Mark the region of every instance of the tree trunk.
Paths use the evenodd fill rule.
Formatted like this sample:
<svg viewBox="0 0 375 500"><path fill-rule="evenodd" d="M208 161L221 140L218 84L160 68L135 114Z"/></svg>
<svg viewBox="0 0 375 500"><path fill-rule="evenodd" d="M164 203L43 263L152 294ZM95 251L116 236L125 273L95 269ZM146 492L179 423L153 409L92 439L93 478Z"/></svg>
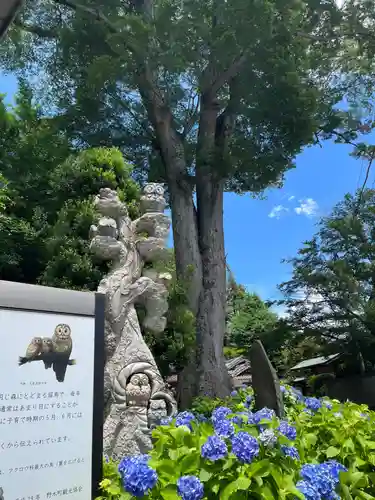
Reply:
<svg viewBox="0 0 375 500"><path fill-rule="evenodd" d="M217 182L202 179L197 189L199 230L199 242L202 262L203 284L199 301L199 308L197 318L198 370L199 377L198 382L198 391L199 395L224 398L230 394L231 388L231 382L225 364L223 351L225 332L226 276L223 221L223 181Z"/></svg>
<svg viewBox="0 0 375 500"><path fill-rule="evenodd" d="M198 229L199 246L202 264L202 285L197 318L198 376L198 394L213 397L225 397L229 395L231 388L231 382L225 364L225 360L223 351L225 331L226 291L226 266L224 242L223 211L224 181L218 172L219 165L214 165L218 150L217 145L217 122L218 106L214 96L210 93L202 96L197 151L196 180L197 194Z"/></svg>

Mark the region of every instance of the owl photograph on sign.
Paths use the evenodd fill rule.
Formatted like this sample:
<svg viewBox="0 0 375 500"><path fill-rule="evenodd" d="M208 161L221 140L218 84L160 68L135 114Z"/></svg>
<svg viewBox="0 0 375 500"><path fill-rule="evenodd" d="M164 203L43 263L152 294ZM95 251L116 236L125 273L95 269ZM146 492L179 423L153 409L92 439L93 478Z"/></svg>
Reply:
<svg viewBox="0 0 375 500"><path fill-rule="evenodd" d="M66 371L68 366L75 365L75 360L70 359L73 345L70 326L66 324L58 324L55 328L52 337L33 337L30 342L27 348L24 356L20 356L18 363L20 367L28 363L39 361L43 362L45 369L53 368L57 382L64 382Z"/></svg>

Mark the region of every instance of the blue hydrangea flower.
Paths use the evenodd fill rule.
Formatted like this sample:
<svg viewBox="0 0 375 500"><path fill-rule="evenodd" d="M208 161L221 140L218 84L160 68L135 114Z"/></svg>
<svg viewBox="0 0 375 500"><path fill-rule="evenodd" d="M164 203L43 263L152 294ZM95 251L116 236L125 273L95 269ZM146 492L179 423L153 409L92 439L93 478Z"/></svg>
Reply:
<svg viewBox="0 0 375 500"><path fill-rule="evenodd" d="M297 432L296 429L285 421L281 421L279 427L278 426L278 431L290 440L295 440L297 436Z"/></svg>
<svg viewBox="0 0 375 500"><path fill-rule="evenodd" d="M179 496L184 500L201 500L204 495L204 490L203 485L200 481L196 476L184 476L179 478L177 484L177 488Z"/></svg>
<svg viewBox="0 0 375 500"><path fill-rule="evenodd" d="M179 413L176 418L176 424L175 422L176 427L179 427L184 425L188 427L190 429L192 429L191 424L192 421L195 420L195 416L191 412L185 411L180 413Z"/></svg>
<svg viewBox="0 0 375 500"><path fill-rule="evenodd" d="M332 410L333 406L331 402L328 401L324 401L324 403L326 407L328 410Z"/></svg>
<svg viewBox="0 0 375 500"><path fill-rule="evenodd" d="M281 447L281 451L282 451L284 455L296 461L299 461L300 459L298 451L294 446L290 446L282 445Z"/></svg>
<svg viewBox="0 0 375 500"><path fill-rule="evenodd" d="M251 424L255 424L254 414L253 412L249 410L247 414L248 419L248 423Z"/></svg>
<svg viewBox="0 0 375 500"><path fill-rule="evenodd" d="M241 426L243 424L244 420L244 416L242 415L235 415L235 416L231 418L231 422L234 424Z"/></svg>
<svg viewBox="0 0 375 500"><path fill-rule="evenodd" d="M247 395L249 396L246 396L245 403L244 403L246 408L250 408L252 402L252 398L253 399L251 395Z"/></svg>
<svg viewBox="0 0 375 500"><path fill-rule="evenodd" d="M141 456L137 457L127 457L120 462L119 471L121 475L123 486L126 491L136 497L142 497L151 489L156 485L158 478L156 471L149 467L147 464L149 457L147 456Z"/></svg>
<svg viewBox="0 0 375 500"><path fill-rule="evenodd" d="M296 485L297 489L304 495L306 500L321 500L321 496L318 490L314 488L314 487L311 483L301 480L303 481L299 481Z"/></svg>
<svg viewBox="0 0 375 500"><path fill-rule="evenodd" d="M167 426L171 424L173 420L173 418L171 417L167 417L162 419L161 418L160 425L161 426Z"/></svg>
<svg viewBox="0 0 375 500"><path fill-rule="evenodd" d="M238 395L238 392L235 390L231 392L231 396L234 397Z"/></svg>
<svg viewBox="0 0 375 500"><path fill-rule="evenodd" d="M227 416L233 413L233 411L226 407L217 407L212 413L211 419L213 423L220 421L225 420Z"/></svg>
<svg viewBox="0 0 375 500"><path fill-rule="evenodd" d="M231 421L227 420L219 420L214 422L214 427L215 433L219 436L226 437L230 437L234 435L235 431L235 429Z"/></svg>
<svg viewBox="0 0 375 500"><path fill-rule="evenodd" d="M208 419L205 415L201 414L196 414L196 420L199 422L207 422L208 420Z"/></svg>
<svg viewBox="0 0 375 500"><path fill-rule="evenodd" d="M347 472L348 469L342 464L334 460L328 460L330 461L324 463L329 471L329 472L336 481L339 482L339 478L340 472Z"/></svg>
<svg viewBox="0 0 375 500"><path fill-rule="evenodd" d="M281 393L286 393L287 391L287 389L282 385L280 385L280 389Z"/></svg>
<svg viewBox="0 0 375 500"><path fill-rule="evenodd" d="M272 429L267 429L260 433L260 434L258 438L261 443L265 446L268 447L272 447L276 444L277 440L277 437L275 433Z"/></svg>
<svg viewBox="0 0 375 500"><path fill-rule="evenodd" d="M312 397L308 397L306 398L305 399L305 404L307 408L311 410L316 411L320 409L322 405L322 403L318 398Z"/></svg>
<svg viewBox="0 0 375 500"><path fill-rule="evenodd" d="M227 446L225 442L217 436L209 436L206 441L203 445L201 449L201 453L202 457L209 460L214 461L225 458L228 453Z"/></svg>
<svg viewBox="0 0 375 500"><path fill-rule="evenodd" d="M258 424L261 420L271 420L275 417L275 413L274 410L265 407L265 408L259 410L253 414L253 419L254 423Z"/></svg>
<svg viewBox="0 0 375 500"><path fill-rule="evenodd" d="M127 456L123 458L120 462L118 466L118 470L121 475L125 473L127 470L133 466L137 467L140 464L145 464L147 465L150 458L148 455L138 455L134 456Z"/></svg>
<svg viewBox="0 0 375 500"><path fill-rule="evenodd" d="M333 460L319 464L306 464L302 466L300 473L302 478L316 489L324 500L335 500L341 498L337 495L336 488L339 482L339 475L341 471L346 471L347 469L341 464Z"/></svg>
<svg viewBox="0 0 375 500"><path fill-rule="evenodd" d="M232 440L232 451L239 461L243 463L251 463L254 458L259 454L259 444L256 438L245 432L240 432L234 436Z"/></svg>

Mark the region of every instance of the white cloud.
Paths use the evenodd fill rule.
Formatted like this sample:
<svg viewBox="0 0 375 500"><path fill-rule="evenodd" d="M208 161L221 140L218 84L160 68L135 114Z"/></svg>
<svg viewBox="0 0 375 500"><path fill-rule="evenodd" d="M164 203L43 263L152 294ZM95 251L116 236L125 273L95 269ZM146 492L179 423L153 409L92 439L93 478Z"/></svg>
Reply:
<svg viewBox="0 0 375 500"><path fill-rule="evenodd" d="M273 218L279 219L283 213L284 212L288 212L289 210L288 208L283 206L284 205L278 205L274 207L273 207L271 211L268 215L268 217Z"/></svg>
<svg viewBox="0 0 375 500"><path fill-rule="evenodd" d="M295 196L293 195L288 197L288 201L291 201L295 199Z"/></svg>
<svg viewBox="0 0 375 500"><path fill-rule="evenodd" d="M318 209L319 208L317 202L311 198L307 198L303 200L299 200L300 205L299 206L294 208L295 213L298 215L304 215L308 217L313 217L317 215Z"/></svg>

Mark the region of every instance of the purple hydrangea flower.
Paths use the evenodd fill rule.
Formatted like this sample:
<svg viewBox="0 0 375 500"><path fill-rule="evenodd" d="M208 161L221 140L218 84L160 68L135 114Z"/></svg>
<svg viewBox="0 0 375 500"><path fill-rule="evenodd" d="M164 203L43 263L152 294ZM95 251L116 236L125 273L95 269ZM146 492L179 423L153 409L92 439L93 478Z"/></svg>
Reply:
<svg viewBox="0 0 375 500"><path fill-rule="evenodd" d="M297 436L297 432L296 429L285 421L281 421L279 427L278 426L278 431L290 440L295 440Z"/></svg>
<svg viewBox="0 0 375 500"><path fill-rule="evenodd" d="M184 425L188 427L190 429L192 429L191 424L191 422L195 420L195 416L191 412L185 411L180 413L179 413L176 418L176 424L175 422L176 427L179 427Z"/></svg>
<svg viewBox="0 0 375 500"><path fill-rule="evenodd" d="M296 485L297 489L304 495L306 500L321 500L321 496L318 490L315 489L313 485L312 486L309 482L301 480L303 481L299 481Z"/></svg>
<svg viewBox="0 0 375 500"><path fill-rule="evenodd" d="M260 434L258 438L261 443L265 446L268 447L272 447L276 444L277 440L277 437L275 433L272 429L267 429L260 433Z"/></svg>
<svg viewBox="0 0 375 500"><path fill-rule="evenodd" d="M184 476L179 478L177 484L177 488L179 496L184 500L201 500L204 495L204 490L203 485L200 481L196 476Z"/></svg>
<svg viewBox="0 0 375 500"><path fill-rule="evenodd" d="M228 453L227 446L225 442L217 436L209 436L204 444L201 449L201 453L202 457L209 460L214 461L225 458Z"/></svg>
<svg viewBox="0 0 375 500"><path fill-rule="evenodd" d="M251 463L254 458L259 454L259 444L256 438L245 432L240 432L234 436L232 440L232 451L239 461L243 463Z"/></svg>
<svg viewBox="0 0 375 500"><path fill-rule="evenodd" d="M288 390L284 387L286 386L280 385L280 389L281 393L286 393L287 391Z"/></svg>
<svg viewBox="0 0 375 500"><path fill-rule="evenodd" d="M224 419L226 420L219 420L214 422L214 427L215 433L219 436L226 437L230 437L234 435L235 431L235 429L231 421Z"/></svg>
<svg viewBox="0 0 375 500"><path fill-rule="evenodd" d="M307 397L309 398L305 398L305 404L308 409L315 411L319 410L322 406L322 402L317 398L313 397Z"/></svg>
<svg viewBox="0 0 375 500"><path fill-rule="evenodd" d="M282 453L286 456L296 461L299 461L300 459L298 451L294 446L290 446L282 445L281 448Z"/></svg>
<svg viewBox="0 0 375 500"><path fill-rule="evenodd" d="M274 410L265 407L264 409L259 410L253 414L253 417L254 423L258 424L261 420L271 420L275 417L275 413Z"/></svg>
<svg viewBox="0 0 375 500"><path fill-rule="evenodd" d="M158 477L155 471L147 465L149 458L147 455L132 457L126 457L120 462L119 469L124 489L129 493L136 497L143 497L148 491L154 487L157 482Z"/></svg>
<svg viewBox="0 0 375 500"><path fill-rule="evenodd" d="M231 392L231 396L234 397L238 395L238 392L235 390Z"/></svg>

